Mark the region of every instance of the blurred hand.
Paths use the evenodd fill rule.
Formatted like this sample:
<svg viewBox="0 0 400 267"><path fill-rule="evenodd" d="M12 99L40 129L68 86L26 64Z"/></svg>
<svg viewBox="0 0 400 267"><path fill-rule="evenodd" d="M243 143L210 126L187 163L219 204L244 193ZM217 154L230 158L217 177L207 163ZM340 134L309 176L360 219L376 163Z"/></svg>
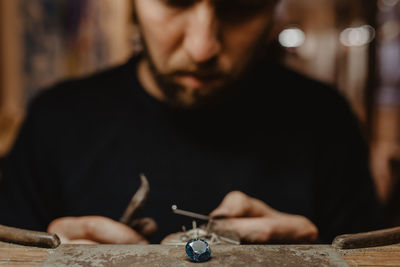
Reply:
<svg viewBox="0 0 400 267"><path fill-rule="evenodd" d="M81 217L64 217L56 219L49 224L47 231L50 233L57 234L60 238L62 243L89 244L148 244L148 241L144 237L128 226L109 218L98 216L85 216Z"/></svg>
<svg viewBox="0 0 400 267"><path fill-rule="evenodd" d="M283 213L273 209L262 201L250 197L243 193L238 191L234 191L225 196L222 202L209 216L215 219L213 229L217 231L231 231L238 234L242 242L249 243L314 243L318 236L318 229L310 220L303 216Z"/></svg>

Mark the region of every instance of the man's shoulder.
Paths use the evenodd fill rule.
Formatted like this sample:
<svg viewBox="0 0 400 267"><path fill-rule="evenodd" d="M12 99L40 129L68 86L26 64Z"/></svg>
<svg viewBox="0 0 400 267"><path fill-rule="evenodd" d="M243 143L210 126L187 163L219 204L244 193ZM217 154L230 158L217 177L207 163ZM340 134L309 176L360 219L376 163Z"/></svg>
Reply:
<svg viewBox="0 0 400 267"><path fill-rule="evenodd" d="M329 103L334 104L338 102L342 102L344 99L337 88L332 85L322 82L307 76L287 67L280 65L276 65L274 74L275 76L275 84L279 86L280 85L285 88L282 92L284 92L287 96L312 105L324 102L324 106Z"/></svg>
<svg viewBox="0 0 400 267"><path fill-rule="evenodd" d="M106 103L112 103L113 100L124 98L124 95L128 94L136 74L134 68L135 64L133 59L121 65L114 67L83 77L70 79L60 82L49 88L43 90L35 96L30 105L35 109L39 107L46 108L64 108L66 105L69 108L83 108L87 105L103 105Z"/></svg>
<svg viewBox="0 0 400 267"><path fill-rule="evenodd" d="M328 131L335 127L339 127L350 120L354 120L354 115L348 102L338 89L331 85L316 80L281 65L274 64L260 70L260 80L259 85L255 87L257 90L251 98L249 103L254 103L259 114L265 118L275 121L284 128L295 129L314 129L319 132L323 130Z"/></svg>
<svg viewBox="0 0 400 267"><path fill-rule="evenodd" d="M130 60L129 62L119 66L111 68L84 78L72 79L61 82L50 88L42 91L34 97L30 104L25 122L42 135L49 136L67 136L68 134L74 138L77 136L82 136L83 131L89 134L99 131L105 127L112 128L116 128L119 122L116 118L127 116L135 98L134 93L136 84L135 63Z"/></svg>
<svg viewBox="0 0 400 267"><path fill-rule="evenodd" d="M349 105L347 100L341 93L338 88L336 88L332 85L316 80L282 65L276 65L273 72L274 88L277 92L276 93L282 100L285 106L291 106L300 112L304 111L308 113L313 113L317 115L332 117L331 116L336 116L338 111L347 112Z"/></svg>

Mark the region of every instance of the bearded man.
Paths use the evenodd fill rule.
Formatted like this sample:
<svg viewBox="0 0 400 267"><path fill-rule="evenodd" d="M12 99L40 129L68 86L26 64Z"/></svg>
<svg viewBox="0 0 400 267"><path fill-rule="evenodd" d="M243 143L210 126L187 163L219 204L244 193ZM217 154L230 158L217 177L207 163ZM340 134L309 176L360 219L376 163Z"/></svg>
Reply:
<svg viewBox="0 0 400 267"><path fill-rule="evenodd" d="M171 214L170 206L176 204L184 209L208 214L215 219L215 229L236 232L242 241L248 243L269 243L330 242L335 235L376 229L381 223L380 210L369 171L367 149L362 139L357 121L346 102L334 89L267 61L265 49L277 1L273 0L133 0L135 16L143 42L143 52L122 66L82 79L63 82L39 95L32 104L16 144L7 161L3 179L0 185L0 223L8 225L57 233L64 242L103 243L148 243L145 235L118 222L131 197L140 185L139 174L145 173L151 185L150 196L142 215L153 218L158 224L157 234L149 241L154 242L190 223L190 219Z"/></svg>

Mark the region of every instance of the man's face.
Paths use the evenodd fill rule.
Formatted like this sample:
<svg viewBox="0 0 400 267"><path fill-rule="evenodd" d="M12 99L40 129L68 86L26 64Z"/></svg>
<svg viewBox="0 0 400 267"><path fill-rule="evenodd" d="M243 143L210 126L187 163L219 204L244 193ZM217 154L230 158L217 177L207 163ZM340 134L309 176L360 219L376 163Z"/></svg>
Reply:
<svg viewBox="0 0 400 267"><path fill-rule="evenodd" d="M223 92L242 76L245 70L250 65L255 54L266 40L266 36L270 27L272 15L276 0L134 0L135 13L144 43L145 57L139 67L139 78L147 91L157 98L173 105L188 108L206 104Z"/></svg>

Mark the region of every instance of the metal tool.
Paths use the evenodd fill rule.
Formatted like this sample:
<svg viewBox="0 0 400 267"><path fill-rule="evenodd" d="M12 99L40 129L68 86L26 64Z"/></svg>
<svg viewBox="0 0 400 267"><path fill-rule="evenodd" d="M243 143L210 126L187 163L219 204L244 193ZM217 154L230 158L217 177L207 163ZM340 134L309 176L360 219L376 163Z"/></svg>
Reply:
<svg viewBox="0 0 400 267"><path fill-rule="evenodd" d="M391 228L387 229L368 232L355 234L347 234L338 236L333 240L332 246L338 249L352 249L372 247L391 245L400 243L400 227Z"/></svg>
<svg viewBox="0 0 400 267"><path fill-rule="evenodd" d="M49 233L26 230L17 228L0 225L0 241L15 244L21 245L38 247L45 248L57 248L61 243L61 242L58 236L54 234L49 234Z"/></svg>
<svg viewBox="0 0 400 267"><path fill-rule="evenodd" d="M172 207L171 208L174 213L177 214L194 218L202 220L209 221L211 217L204 215L192 212L179 209L178 209L177 205L172 205Z"/></svg>
<svg viewBox="0 0 400 267"><path fill-rule="evenodd" d="M148 196L150 189L149 183L147 179L144 174L140 174L141 182L141 184L139 188L132 198L130 202L119 221L122 223L132 227L136 225L137 224L136 220L140 211L142 210L144 206Z"/></svg>
<svg viewBox="0 0 400 267"><path fill-rule="evenodd" d="M171 210L176 214L190 217L196 219L207 221L207 224L205 229L198 228L196 221L193 221L193 228L187 232L184 226L184 232L172 234L166 237L162 242L162 244L178 244L185 243L189 240L196 238L201 238L205 240L211 244L218 244L225 243L229 244L240 245L240 240L238 236L235 236L235 239L230 238L217 233L212 230L213 219L208 216L184 210L178 209L177 205L172 205ZM235 233L230 233L233 235Z"/></svg>
<svg viewBox="0 0 400 267"><path fill-rule="evenodd" d="M157 231L157 223L151 218L145 217L147 218L139 218L139 214L143 208L147 200L150 189L149 183L147 179L144 174L140 174L141 184L139 188L132 198L125 211L123 215L120 219L120 222L126 224L137 232L146 237L149 238Z"/></svg>

